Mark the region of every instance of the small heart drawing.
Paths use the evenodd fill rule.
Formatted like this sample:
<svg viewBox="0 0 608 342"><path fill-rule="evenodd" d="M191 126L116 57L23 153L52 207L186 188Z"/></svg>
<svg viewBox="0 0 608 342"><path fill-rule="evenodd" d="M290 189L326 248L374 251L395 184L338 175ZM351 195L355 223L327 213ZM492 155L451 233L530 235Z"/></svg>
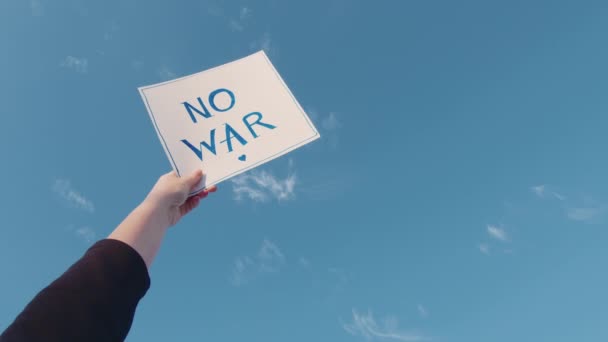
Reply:
<svg viewBox="0 0 608 342"><path fill-rule="evenodd" d="M245 162L247 158L245 154L244 154L239 157L238 158L240 161Z"/></svg>

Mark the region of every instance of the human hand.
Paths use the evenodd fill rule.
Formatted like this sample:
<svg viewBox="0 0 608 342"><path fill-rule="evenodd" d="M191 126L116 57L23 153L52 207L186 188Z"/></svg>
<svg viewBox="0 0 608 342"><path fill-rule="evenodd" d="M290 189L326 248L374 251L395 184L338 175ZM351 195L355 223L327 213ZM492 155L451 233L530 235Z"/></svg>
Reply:
<svg viewBox="0 0 608 342"><path fill-rule="evenodd" d="M217 190L216 185L188 198L189 193L194 190L199 183L203 175L202 170L198 170L188 176L179 177L172 171L160 177L146 198L144 202L152 205L157 210L167 216L167 223L169 227L174 225L184 216L190 212L199 205L201 199L205 198L211 193Z"/></svg>

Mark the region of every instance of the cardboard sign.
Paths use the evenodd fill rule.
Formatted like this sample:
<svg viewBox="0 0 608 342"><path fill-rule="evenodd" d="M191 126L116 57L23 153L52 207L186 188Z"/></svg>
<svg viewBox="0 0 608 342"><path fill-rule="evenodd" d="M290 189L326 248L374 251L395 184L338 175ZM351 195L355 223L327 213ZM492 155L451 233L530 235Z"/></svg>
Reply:
<svg viewBox="0 0 608 342"><path fill-rule="evenodd" d="M264 52L260 51L248 57L205 71L178 79L139 88L142 97L162 145L176 173L182 177L202 168L205 173L204 179L192 194L199 192L205 188L214 185L283 155L320 137L318 132Z"/></svg>

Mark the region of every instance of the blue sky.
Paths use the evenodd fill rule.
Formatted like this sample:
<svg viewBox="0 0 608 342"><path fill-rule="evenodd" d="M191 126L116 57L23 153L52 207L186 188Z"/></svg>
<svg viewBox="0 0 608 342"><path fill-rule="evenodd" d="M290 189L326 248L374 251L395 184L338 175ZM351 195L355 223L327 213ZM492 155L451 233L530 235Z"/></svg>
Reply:
<svg viewBox="0 0 608 342"><path fill-rule="evenodd" d="M97 239L103 238L142 200L158 176L170 168L136 87L197 72L264 49L323 135L321 139L230 182L170 232L151 271L152 287L139 307L128 341L497 341L608 341L608 276L605 270L608 259L608 187L607 176L608 80L608 8L603 1L255 1L152 1L7 0L0 2L0 96L2 107L0 134L3 229L0 241L0 330L4 329L35 293L59 275Z"/></svg>

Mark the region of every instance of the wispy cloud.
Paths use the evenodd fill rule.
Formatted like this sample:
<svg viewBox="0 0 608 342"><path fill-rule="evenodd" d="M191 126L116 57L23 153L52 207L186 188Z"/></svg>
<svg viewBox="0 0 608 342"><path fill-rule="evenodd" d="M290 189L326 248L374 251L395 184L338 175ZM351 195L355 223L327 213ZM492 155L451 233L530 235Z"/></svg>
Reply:
<svg viewBox="0 0 608 342"><path fill-rule="evenodd" d="M79 73L87 73L88 71L88 62L87 58L79 58L72 56L67 56L60 64L60 66L66 68L71 69Z"/></svg>
<svg viewBox="0 0 608 342"><path fill-rule="evenodd" d="M234 263L231 279L231 283L235 286L240 286L245 284L254 278L262 274L273 273L279 272L286 264L286 259L284 255L277 245L268 239L264 239L256 255L251 256L237 257Z"/></svg>
<svg viewBox="0 0 608 342"><path fill-rule="evenodd" d="M311 265L310 261L306 258L304 257L300 257L298 260L299 265L305 268L309 268Z"/></svg>
<svg viewBox="0 0 608 342"><path fill-rule="evenodd" d="M376 340L381 341L385 340L406 341L427 341L432 339L420 333L413 331L406 331L399 328L399 324L397 319L393 317L386 317L382 320L382 324L378 324L374 316L370 310L367 314L361 314L355 309L352 310L353 318L353 323L343 324L343 329L351 335L363 338L369 341Z"/></svg>
<svg viewBox="0 0 608 342"><path fill-rule="evenodd" d="M86 243L91 243L97 239L97 233L93 227L87 225L81 226L73 224L69 224L66 228L66 230L73 234L76 237Z"/></svg>
<svg viewBox="0 0 608 342"><path fill-rule="evenodd" d="M322 121L321 123L323 128L328 131L332 131L337 129L341 127L342 125L340 121L338 120L337 113L333 112L330 112Z"/></svg>
<svg viewBox="0 0 608 342"><path fill-rule="evenodd" d="M545 185L537 185L539 186L535 186L531 187L531 190L539 197L544 197L545 191Z"/></svg>
<svg viewBox="0 0 608 342"><path fill-rule="evenodd" d="M420 316L420 317L424 318L428 318L430 314L429 310L424 306L422 304L418 304L417 309Z"/></svg>
<svg viewBox="0 0 608 342"><path fill-rule="evenodd" d="M329 112L326 116L322 118L321 122L321 126L324 131L324 139L327 143L329 147L335 150L338 146L339 142L338 130L342 127L342 124L338 117L338 114L335 112Z"/></svg>
<svg viewBox="0 0 608 342"><path fill-rule="evenodd" d="M487 231L490 236L495 239L501 241L505 242L509 241L509 237L504 229L497 226L492 225L488 225L487 227Z"/></svg>
<svg viewBox="0 0 608 342"><path fill-rule="evenodd" d="M552 195L557 199L561 201L565 201L566 199L566 197L556 192L552 192Z"/></svg>
<svg viewBox="0 0 608 342"><path fill-rule="evenodd" d="M285 257L277 245L267 239L264 239L257 256L260 268L260 271L267 273L278 272L285 263L286 261Z"/></svg>
<svg viewBox="0 0 608 342"><path fill-rule="evenodd" d="M579 207L570 207L566 208L566 214L568 218L575 221L579 221L587 223L596 223L600 222L602 218L608 211L608 206L598 204L598 205L585 206Z"/></svg>
<svg viewBox="0 0 608 342"><path fill-rule="evenodd" d="M252 15L252 11L250 7L244 6L240 8L238 14L231 14L227 13L221 8L212 4L207 10L208 14L226 21L230 29L235 32L241 32L245 29L249 22Z"/></svg>
<svg viewBox="0 0 608 342"><path fill-rule="evenodd" d="M245 20L250 18L252 13L252 11L249 7L245 6L241 7L239 16L240 20Z"/></svg>
<svg viewBox="0 0 608 342"><path fill-rule="evenodd" d="M76 235L83 239L85 242L90 243L94 241L96 239L97 235L93 228L86 226L79 228L75 230Z"/></svg>
<svg viewBox="0 0 608 342"><path fill-rule="evenodd" d="M29 4L31 12L33 16L43 16L45 11L44 8L44 6L40 0L30 0Z"/></svg>
<svg viewBox="0 0 608 342"><path fill-rule="evenodd" d="M549 189L548 185L541 185L533 186L529 189L538 197L541 198L545 198L549 197L557 199L561 201L567 200L566 199L566 197L556 191Z"/></svg>
<svg viewBox="0 0 608 342"><path fill-rule="evenodd" d="M278 177L267 171L263 170L259 171L255 170L242 174L236 177L232 178L233 192L236 200L242 200L246 198L258 202L266 202L272 199L279 201L286 201L295 199L295 188L297 181L296 174L292 170L290 165L287 177L283 178Z"/></svg>
<svg viewBox="0 0 608 342"><path fill-rule="evenodd" d="M107 41L111 40L118 31L119 31L120 27L117 22L112 22L108 27L104 33L103 38Z"/></svg>
<svg viewBox="0 0 608 342"><path fill-rule="evenodd" d="M244 30L244 26L239 21L235 19L231 19L229 22L229 26L232 31L237 31L239 32Z"/></svg>
<svg viewBox="0 0 608 342"><path fill-rule="evenodd" d="M229 26L232 31L239 32L243 31L248 23L248 22L252 15L252 11L249 7L243 6L240 10L238 17L239 18L233 18L229 19Z"/></svg>
<svg viewBox="0 0 608 342"><path fill-rule="evenodd" d="M240 286L246 283L251 277L252 269L256 268L255 267L255 263L250 257L246 256L247 257L240 257L236 258L233 269L232 274L231 281L234 286Z"/></svg>
<svg viewBox="0 0 608 342"><path fill-rule="evenodd" d="M271 38L270 33L266 32L259 38L250 43L250 48L253 50L263 50L271 57L277 58L278 50L276 45Z"/></svg>
<svg viewBox="0 0 608 342"><path fill-rule="evenodd" d="M168 67L167 66L163 66L159 68L157 72L158 75L161 80L165 81L173 79L177 77L176 73Z"/></svg>
<svg viewBox="0 0 608 342"><path fill-rule="evenodd" d="M482 243L478 245L478 248L481 253L488 255L490 254L490 246L488 244Z"/></svg>
<svg viewBox="0 0 608 342"><path fill-rule="evenodd" d="M602 222L608 212L608 204L597 200L587 194L581 196L563 195L562 193L552 189L545 185L540 185L531 187L536 196L542 199L549 199L553 198L558 200L567 218L574 221L588 223L598 223Z"/></svg>
<svg viewBox="0 0 608 342"><path fill-rule="evenodd" d="M343 125L340 116L337 112L325 112L327 113L319 112L313 108L307 108L306 112L308 114L312 121L316 123L321 132L322 140L326 145L335 150L338 146L339 140L338 132Z"/></svg>
<svg viewBox="0 0 608 342"><path fill-rule="evenodd" d="M70 181L66 179L57 179L53 184L52 188L53 192L57 195L67 204L72 207L76 208L92 213L96 210L95 209L93 202L88 199L83 195L73 188Z"/></svg>

